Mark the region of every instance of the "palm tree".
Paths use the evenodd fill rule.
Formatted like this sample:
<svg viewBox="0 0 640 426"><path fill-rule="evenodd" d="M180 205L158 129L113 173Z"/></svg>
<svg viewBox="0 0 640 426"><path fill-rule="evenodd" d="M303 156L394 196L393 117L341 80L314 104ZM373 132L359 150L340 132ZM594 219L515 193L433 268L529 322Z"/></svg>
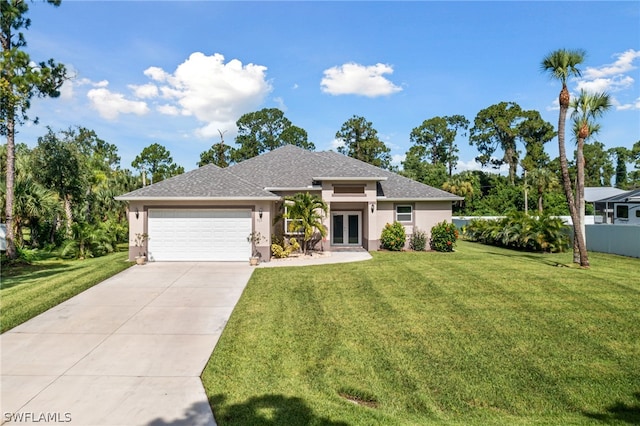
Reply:
<svg viewBox="0 0 640 426"><path fill-rule="evenodd" d="M285 197L287 211L282 215L286 219L290 219L289 232L299 232L303 234L303 251L305 255L310 248L310 244L316 231L323 237L327 235L327 230L322 221L328 213L328 205L319 196L308 193L298 193L292 196Z"/></svg>
<svg viewBox="0 0 640 426"><path fill-rule="evenodd" d="M538 213L543 214L544 205L543 202L543 197L544 193L557 187L559 183L557 177L551 170L544 168L538 168L540 169L535 169L528 173L528 177L531 182L531 186L537 190L538 200Z"/></svg>
<svg viewBox="0 0 640 426"><path fill-rule="evenodd" d="M585 163L584 158L584 144L587 139L599 131L601 127L594 121L611 108L610 96L606 93L589 93L583 89L578 97L573 100L570 105L573 110L571 115L574 124L573 129L577 140L576 161L577 171L576 198L575 202L580 218L580 224L583 238L586 240L585 229L585 209L584 190L585 172L584 167Z"/></svg>
<svg viewBox="0 0 640 426"><path fill-rule="evenodd" d="M574 50L560 49L550 53L542 59L541 68L543 72L549 72L553 78L559 80L562 84L562 88L559 95L559 106L560 108L558 126L558 132L559 154L563 187L570 213L574 226L574 239L578 241L577 247L574 246L574 263L579 256L579 262L582 267L589 267L589 263L587 251L579 214L576 208L573 193L572 185L569 174L565 143L565 128L567 111L570 105L570 95L567 86L567 79L571 76L580 76L581 72L577 66L582 63L586 54L584 50ZM576 247L578 252L576 255Z"/></svg>
<svg viewBox="0 0 640 426"><path fill-rule="evenodd" d="M474 186L475 176L469 173L463 173L451 177L451 178L442 185L442 189L446 191L465 198L465 200L459 200L459 207L462 208L466 200L467 196L471 197L474 193Z"/></svg>

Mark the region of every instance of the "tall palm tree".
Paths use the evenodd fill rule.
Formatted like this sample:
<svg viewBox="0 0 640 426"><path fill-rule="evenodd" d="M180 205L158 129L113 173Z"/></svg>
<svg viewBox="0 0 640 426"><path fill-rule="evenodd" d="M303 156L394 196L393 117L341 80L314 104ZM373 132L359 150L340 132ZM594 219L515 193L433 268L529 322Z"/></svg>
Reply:
<svg viewBox="0 0 640 426"><path fill-rule="evenodd" d="M574 124L573 129L577 140L576 161L577 180L576 197L576 207L580 216L580 225L582 229L583 238L586 240L585 229L585 211L584 188L585 177L584 144L586 140L600 130L600 126L594 121L611 108L610 96L606 93L592 93L586 92L583 88L577 98L574 98L570 105L573 110L571 115Z"/></svg>
<svg viewBox="0 0 640 426"><path fill-rule="evenodd" d="M565 143L565 133L566 117L570 104L570 95L566 84L569 77L574 76L580 76L581 72L578 67L584 60L586 52L580 49L576 50L559 49L550 53L543 58L541 65L542 71L550 73L553 78L559 80L562 84L562 88L559 95L559 106L560 108L558 126L558 132L559 154L563 187L570 213L574 226L574 240L578 241L577 247L574 246L574 262L579 258L579 262L582 267L589 267L588 255L587 251L579 214L576 208L572 185L569 174Z"/></svg>
<svg viewBox="0 0 640 426"><path fill-rule="evenodd" d="M328 205L318 196L307 193L298 193L292 196L285 197L287 209L283 216L286 219L291 219L289 232L301 232L303 235L303 250L306 255L316 230L324 238L327 233L327 228L323 225L323 220L328 213Z"/></svg>

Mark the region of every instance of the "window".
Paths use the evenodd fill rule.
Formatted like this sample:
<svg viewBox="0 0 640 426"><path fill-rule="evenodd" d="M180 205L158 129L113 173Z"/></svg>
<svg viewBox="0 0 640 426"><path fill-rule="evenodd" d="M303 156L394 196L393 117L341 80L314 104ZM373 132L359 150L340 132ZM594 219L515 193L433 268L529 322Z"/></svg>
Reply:
<svg viewBox="0 0 640 426"><path fill-rule="evenodd" d="M397 206L396 207L396 221L401 222L411 222L413 221L412 214L412 206L410 205L399 205Z"/></svg>
<svg viewBox="0 0 640 426"><path fill-rule="evenodd" d="M293 224L298 220L291 219L285 218L284 221L284 234L287 235L298 235L303 234L303 230L293 230L291 229L295 229ZM285 204L284 209L285 214L286 214L288 209L286 205Z"/></svg>
<svg viewBox="0 0 640 426"><path fill-rule="evenodd" d="M636 218L640 218L640 209L637 209L635 213Z"/></svg>
<svg viewBox="0 0 640 426"><path fill-rule="evenodd" d="M620 219L628 219L629 215L629 207L626 205L617 205L616 208L616 217Z"/></svg>

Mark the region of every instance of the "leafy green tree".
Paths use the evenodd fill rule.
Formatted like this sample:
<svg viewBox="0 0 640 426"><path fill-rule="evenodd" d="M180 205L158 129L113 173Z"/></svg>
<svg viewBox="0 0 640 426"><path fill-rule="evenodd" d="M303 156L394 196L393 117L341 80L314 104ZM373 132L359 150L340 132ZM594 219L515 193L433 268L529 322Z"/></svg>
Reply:
<svg viewBox="0 0 640 426"><path fill-rule="evenodd" d="M83 201L88 181L87 170L84 166L84 160L80 151L75 143L54 133L50 127L44 136L38 138L38 143L32 153L32 167L38 171L38 178L44 186L56 191L63 203L66 222L66 231L70 234L74 216L72 208L74 203L79 204Z"/></svg>
<svg viewBox="0 0 640 426"><path fill-rule="evenodd" d="M472 173L464 172L451 177L442 185L442 189L446 191L467 199L473 197L476 190L475 187L475 177ZM460 210L463 208L465 201L461 200L459 203Z"/></svg>
<svg viewBox="0 0 640 426"><path fill-rule="evenodd" d="M459 151L455 143L455 139L459 130L465 130L469 127L469 122L463 115L453 115L455 116L434 117L423 122L420 126L413 129L410 135L410 141L416 146L420 146L425 147L424 154L424 161L428 161L432 165L442 164L446 166L448 170L448 176L451 177L453 170L457 164L459 157L455 154Z"/></svg>
<svg viewBox="0 0 640 426"><path fill-rule="evenodd" d="M21 30L29 28L31 21L26 17L29 7L28 2L21 0L0 0L0 44L2 48L2 55L0 59L0 134L7 137L7 151L5 213L7 228L6 238L7 246L6 254L9 259L15 259L17 255L14 240L15 236L13 223L14 209L15 161L15 142L16 126L28 121L27 111L30 107L30 100L34 97L56 97L60 95L59 89L67 77L64 65L56 63L53 59L35 64L25 50L26 40ZM56 6L60 5L60 0L46 0L50 4Z"/></svg>
<svg viewBox="0 0 640 426"><path fill-rule="evenodd" d="M236 138L236 144L240 146L232 151L232 157L233 161L238 162L254 157L287 144L292 144L308 150L315 150L314 144L308 141L306 131L298 127L292 125L291 121L285 117L283 112L276 108L265 108L261 110L245 114L236 122L238 129L238 134Z"/></svg>
<svg viewBox="0 0 640 426"><path fill-rule="evenodd" d="M492 164L495 168L507 163L509 167L509 180L514 186L519 159L519 153L517 149L517 141L520 140L525 143L544 143L553 137L553 130L551 125L543 120L537 111L525 111L517 104L513 102L501 102L480 111L474 119L474 126L470 131L470 144L476 146L480 154L476 159L483 165ZM499 149L503 151L502 159L492 157Z"/></svg>
<svg viewBox="0 0 640 426"><path fill-rule="evenodd" d="M577 182L576 186L576 207L580 221L574 224L574 228L581 227L582 237L586 247L585 206L584 194L585 182L585 160L584 151L585 141L598 132L600 128L599 124L595 123L595 120L603 115L607 110L611 108L611 103L609 95L605 93L601 93L591 94L581 89L580 95L569 104L573 109L572 117L574 125L573 127L577 142L576 155ZM578 263L580 259L579 253L574 250L574 262ZM573 243L579 251L577 243Z"/></svg>
<svg viewBox="0 0 640 426"><path fill-rule="evenodd" d="M528 173L527 177L532 187L536 190L538 198L537 204L538 208L538 213L541 214L544 212L544 194L559 188L559 182L557 176L550 170L546 168L537 168Z"/></svg>
<svg viewBox="0 0 640 426"><path fill-rule="evenodd" d="M403 168L401 174L412 179L425 184L438 188L449 178L445 164L440 163L436 164L431 164L424 160L427 148L422 145L413 145L406 154L405 160L402 162Z"/></svg>
<svg viewBox="0 0 640 426"><path fill-rule="evenodd" d="M372 123L361 117L355 115L345 122L335 136L339 140L344 144L338 148L338 152L351 157L388 170L391 166L390 149L378 138L377 131L373 127Z"/></svg>
<svg viewBox="0 0 640 426"><path fill-rule="evenodd" d="M314 234L319 233L321 237L327 236L327 230L323 223L323 219L328 215L328 205L317 195L308 193L296 193L295 195L285 197L285 201L287 206L287 211L282 215L286 219L290 219L290 232L301 232L303 235L303 252L306 254L311 248L311 243L314 238Z"/></svg>
<svg viewBox="0 0 640 426"><path fill-rule="evenodd" d="M582 75L578 67L584 60L586 52L582 50L574 50L560 49L550 53L544 57L541 63L541 70L550 74L552 78L561 81L562 87L559 96L559 110L558 131L559 157L563 188L574 227L575 238L578 242L574 250L574 263L578 257L581 267L589 267L588 254L580 220L580 215L575 203L575 199L569 173L569 167L566 153L565 136L566 117L570 104L570 94L566 84L569 77Z"/></svg>
<svg viewBox="0 0 640 426"><path fill-rule="evenodd" d="M145 147L139 155L133 160L132 165L136 169L140 170L143 175L149 172L151 179L151 183L159 182L170 177L179 175L184 173L184 168L174 163L170 153L165 147L157 143L154 143L149 146Z"/></svg>
<svg viewBox="0 0 640 426"><path fill-rule="evenodd" d="M611 180L615 173L614 166L610 156L603 143L596 141L592 143L585 143L583 147L584 157L584 183L585 187L594 187L611 186Z"/></svg>
<svg viewBox="0 0 640 426"><path fill-rule="evenodd" d="M228 167L232 152L231 147L224 143L224 131L218 130L221 139L219 143L214 144L209 150L205 151L200 154L200 161L196 164L201 167L207 164L213 164L219 167L224 168Z"/></svg>
<svg viewBox="0 0 640 426"><path fill-rule="evenodd" d="M610 148L607 152L611 158L615 161L615 187L625 189L628 187L628 176L627 163L631 156L631 150L624 147L613 147L615 148Z"/></svg>

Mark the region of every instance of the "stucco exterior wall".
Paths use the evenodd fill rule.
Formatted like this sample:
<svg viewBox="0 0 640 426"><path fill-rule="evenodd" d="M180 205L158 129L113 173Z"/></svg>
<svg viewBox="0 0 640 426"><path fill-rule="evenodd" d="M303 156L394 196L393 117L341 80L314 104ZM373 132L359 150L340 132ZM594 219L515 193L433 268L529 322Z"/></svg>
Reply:
<svg viewBox="0 0 640 426"><path fill-rule="evenodd" d="M396 215L396 205L413 205L413 218L412 222L403 223L407 237L407 248L408 246L409 236L413 234L415 227L427 233L428 238L430 238L430 231L433 226L443 221L451 222L452 218L452 203L449 201L421 201L417 202L379 202L377 211L375 235L379 238L386 224L395 222Z"/></svg>

